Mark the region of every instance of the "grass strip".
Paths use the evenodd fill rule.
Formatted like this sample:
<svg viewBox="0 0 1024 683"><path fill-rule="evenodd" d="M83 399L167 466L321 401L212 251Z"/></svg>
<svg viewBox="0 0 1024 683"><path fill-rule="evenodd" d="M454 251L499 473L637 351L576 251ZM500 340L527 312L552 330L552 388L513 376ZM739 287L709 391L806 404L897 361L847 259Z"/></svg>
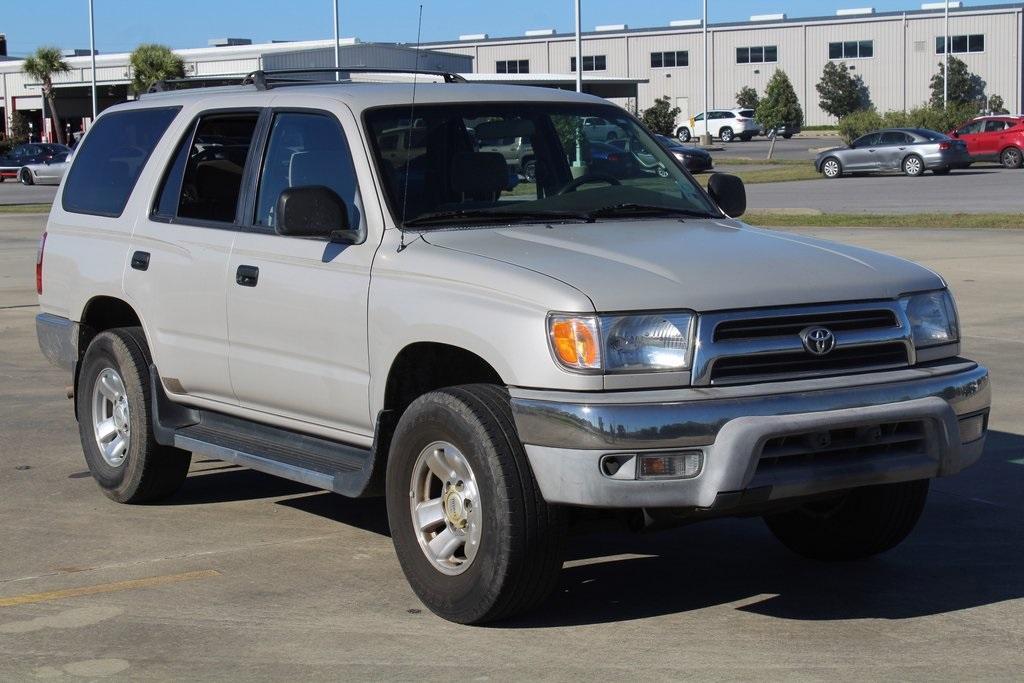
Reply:
<svg viewBox="0 0 1024 683"><path fill-rule="evenodd" d="M780 165L776 168L745 171L740 170L732 173L737 176L746 184L752 184L797 181L819 179L823 176L816 172L812 164L803 164L799 166L786 164ZM710 174L705 173L696 176L697 180L706 187ZM721 166L730 166L730 160L721 160Z"/></svg>
<svg viewBox="0 0 1024 683"><path fill-rule="evenodd" d="M0 214L25 213L49 213L52 204L6 204L0 205Z"/></svg>
<svg viewBox="0 0 1024 683"><path fill-rule="evenodd" d="M907 214L841 214L801 215L752 211L742 217L743 222L753 225L767 227L858 227L903 228L1012 229L1024 229L1024 213L955 213L951 214L929 213Z"/></svg>

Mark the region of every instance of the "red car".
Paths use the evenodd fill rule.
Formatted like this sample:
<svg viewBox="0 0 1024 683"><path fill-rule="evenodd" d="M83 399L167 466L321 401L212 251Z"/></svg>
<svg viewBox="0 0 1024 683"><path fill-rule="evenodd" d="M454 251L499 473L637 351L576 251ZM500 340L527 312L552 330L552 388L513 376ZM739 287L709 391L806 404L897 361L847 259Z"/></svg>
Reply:
<svg viewBox="0 0 1024 683"><path fill-rule="evenodd" d="M982 116L974 119L962 125L956 130L949 133L951 137L957 138L966 143L972 161L998 161L1007 168L1020 168L1024 162L1024 117L1016 116Z"/></svg>

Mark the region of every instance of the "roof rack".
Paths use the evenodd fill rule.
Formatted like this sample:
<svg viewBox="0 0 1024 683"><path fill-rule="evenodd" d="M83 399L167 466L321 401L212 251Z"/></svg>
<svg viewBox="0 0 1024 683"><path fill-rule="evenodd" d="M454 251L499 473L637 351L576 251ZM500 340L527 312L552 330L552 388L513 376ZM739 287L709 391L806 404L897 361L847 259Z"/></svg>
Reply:
<svg viewBox="0 0 1024 683"><path fill-rule="evenodd" d="M284 69L276 70L255 70L243 78L242 85L252 84L259 90L265 90L274 87L293 85L307 85L317 83L332 83L337 81L320 81L301 78L286 78L281 75L293 74L294 75L323 73L336 74L365 73L422 75L441 76L446 83L467 83L466 79L455 73L439 70L380 68L360 67L337 67Z"/></svg>

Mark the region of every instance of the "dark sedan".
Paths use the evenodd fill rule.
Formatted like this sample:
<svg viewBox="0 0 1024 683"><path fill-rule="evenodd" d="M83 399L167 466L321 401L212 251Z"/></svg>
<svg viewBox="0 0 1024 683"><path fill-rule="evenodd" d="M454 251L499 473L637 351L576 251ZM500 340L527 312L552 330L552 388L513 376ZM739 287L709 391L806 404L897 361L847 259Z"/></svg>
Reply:
<svg viewBox="0 0 1024 683"><path fill-rule="evenodd" d="M6 154L0 156L0 181L7 178L16 178L23 167L29 164L43 163L61 154L68 154L72 151L66 145L45 143L27 143L15 147Z"/></svg>
<svg viewBox="0 0 1024 683"><path fill-rule="evenodd" d="M679 161L692 173L707 171L713 169L713 160L711 154L702 149L684 145L676 139L668 136L656 135L659 142Z"/></svg>
<svg viewBox="0 0 1024 683"><path fill-rule="evenodd" d="M966 167L971 161L965 144L937 131L917 128L879 130L860 137L847 146L831 149L819 153L815 161L816 169L827 178L837 178L846 173L890 171L900 171L908 176L921 176L927 169L938 175L948 174L952 169Z"/></svg>

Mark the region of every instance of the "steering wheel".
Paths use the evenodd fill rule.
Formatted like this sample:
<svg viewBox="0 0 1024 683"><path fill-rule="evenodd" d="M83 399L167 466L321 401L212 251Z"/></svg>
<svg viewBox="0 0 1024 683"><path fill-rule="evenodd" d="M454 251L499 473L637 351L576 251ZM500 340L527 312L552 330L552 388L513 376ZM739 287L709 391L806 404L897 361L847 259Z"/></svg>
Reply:
<svg viewBox="0 0 1024 683"><path fill-rule="evenodd" d="M602 173L588 173L573 180L563 187L557 194L561 195L576 191L580 187L586 184L597 182L604 182L614 186L620 186L621 182L613 176Z"/></svg>

